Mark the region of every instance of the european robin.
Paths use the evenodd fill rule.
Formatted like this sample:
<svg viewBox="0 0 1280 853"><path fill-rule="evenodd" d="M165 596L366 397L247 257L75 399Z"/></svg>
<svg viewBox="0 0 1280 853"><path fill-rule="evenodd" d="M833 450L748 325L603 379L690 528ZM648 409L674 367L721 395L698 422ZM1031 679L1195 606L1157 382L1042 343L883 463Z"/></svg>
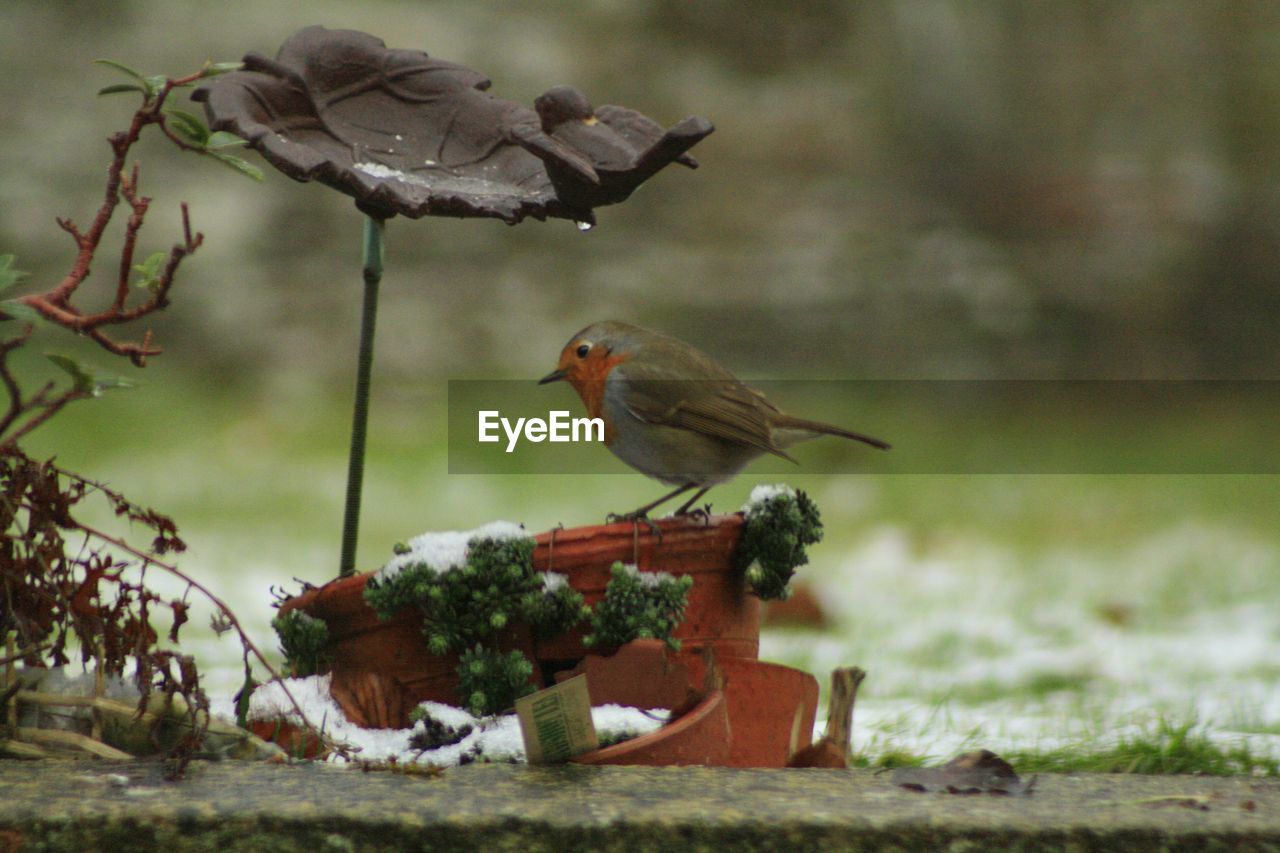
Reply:
<svg viewBox="0 0 1280 853"><path fill-rule="evenodd" d="M605 444L612 453L639 472L678 488L622 518L643 518L658 505L695 488L695 494L675 512L682 515L713 486L729 480L754 458L769 453L795 462L784 450L793 444L822 435L835 435L887 450L890 445L878 439L831 425L787 415L700 350L672 337L621 322L609 321L592 324L573 336L561 352L557 369L540 380L540 384L566 379L581 398L590 417L603 419Z"/></svg>

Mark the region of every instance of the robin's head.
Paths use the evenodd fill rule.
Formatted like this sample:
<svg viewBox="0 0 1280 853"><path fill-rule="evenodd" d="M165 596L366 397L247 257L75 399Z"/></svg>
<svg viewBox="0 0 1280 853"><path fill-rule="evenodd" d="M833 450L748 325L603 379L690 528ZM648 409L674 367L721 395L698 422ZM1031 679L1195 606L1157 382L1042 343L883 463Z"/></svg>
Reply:
<svg viewBox="0 0 1280 853"><path fill-rule="evenodd" d="M616 321L605 321L590 325L572 336L561 352L557 369L541 379L539 385L565 379L581 394L585 386L603 382L614 366L630 358L645 333L643 329Z"/></svg>

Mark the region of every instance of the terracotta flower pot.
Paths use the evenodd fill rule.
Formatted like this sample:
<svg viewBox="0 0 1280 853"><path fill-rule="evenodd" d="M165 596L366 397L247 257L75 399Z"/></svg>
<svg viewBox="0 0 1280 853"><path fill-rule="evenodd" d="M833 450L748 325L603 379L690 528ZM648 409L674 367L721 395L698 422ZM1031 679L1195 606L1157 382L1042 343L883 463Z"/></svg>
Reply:
<svg viewBox="0 0 1280 853"><path fill-rule="evenodd" d="M256 735L266 741L272 742L282 748L289 757L311 759L323 758L327 754L327 750L319 737L309 730L305 730L282 720L258 720L248 722L249 729Z"/></svg>
<svg viewBox="0 0 1280 853"><path fill-rule="evenodd" d="M644 524L622 523L547 532L537 536L533 560L535 570L563 573L591 606L602 600L614 562L633 563L641 569L694 577L683 619L675 634L689 654L711 649L719 660L754 659L758 653L760 605L731 561L744 524L739 514L706 519L674 518L657 522L662 539ZM457 654L432 655L423 636L418 610L409 606L388 620L381 620L363 598L364 587L371 573L336 580L283 602L281 614L297 609L322 620L328 625L332 696L350 720L367 728L407 727L409 711L425 700L457 704ZM557 672L573 667L588 654L611 653L613 649L585 649L581 628L558 637L531 642L528 626L514 625L499 638L502 650L519 649L543 667L534 676L542 687Z"/></svg>
<svg viewBox="0 0 1280 853"><path fill-rule="evenodd" d="M329 651L332 695L350 721L367 728L403 728L409 725L408 714L423 700L458 704L457 654L435 655L429 650L417 609L408 606L388 620L381 619L362 597L365 585L372 572L336 580L283 602L280 607L281 614L297 609L324 621L329 628ZM499 644L504 651L519 648L532 660L532 648L527 629L520 625L500 635Z"/></svg>
<svg viewBox="0 0 1280 853"><path fill-rule="evenodd" d="M572 587L583 594L587 605L594 606L603 598L614 562L630 563L645 571L664 571L676 576L687 574L693 578L683 621L674 634L689 652L711 647L719 657L757 658L759 645L760 601L748 591L741 573L733 568L732 557L742 533L742 515L725 515L703 520L687 517L658 520L661 538L645 525L628 522L539 533L534 554L534 569L566 574ZM585 631L581 629L534 644L541 662L576 661L586 654L603 650L585 649L580 642Z"/></svg>

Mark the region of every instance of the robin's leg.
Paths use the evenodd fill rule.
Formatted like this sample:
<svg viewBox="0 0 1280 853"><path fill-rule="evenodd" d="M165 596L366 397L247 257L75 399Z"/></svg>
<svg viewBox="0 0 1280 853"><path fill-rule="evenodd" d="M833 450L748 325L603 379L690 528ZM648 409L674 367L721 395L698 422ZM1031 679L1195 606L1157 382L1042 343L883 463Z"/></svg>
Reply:
<svg viewBox="0 0 1280 853"><path fill-rule="evenodd" d="M674 513L678 516L690 513L690 507L700 499L711 487L707 485L698 491ZM699 509L692 512L695 514L708 515L708 511Z"/></svg>
<svg viewBox="0 0 1280 853"><path fill-rule="evenodd" d="M605 517L610 521L624 521L647 520L649 511L693 488L698 484L691 483L682 486L652 502L628 513L622 514L610 513Z"/></svg>

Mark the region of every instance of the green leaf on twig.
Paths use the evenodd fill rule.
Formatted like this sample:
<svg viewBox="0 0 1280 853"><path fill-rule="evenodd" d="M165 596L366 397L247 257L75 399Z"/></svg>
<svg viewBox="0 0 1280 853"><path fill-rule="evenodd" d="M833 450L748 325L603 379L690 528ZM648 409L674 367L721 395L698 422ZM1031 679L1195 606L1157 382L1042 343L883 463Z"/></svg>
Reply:
<svg viewBox="0 0 1280 853"><path fill-rule="evenodd" d="M206 147L212 149L243 146L249 143L245 140L234 134L226 131L216 131L210 135Z"/></svg>
<svg viewBox="0 0 1280 853"><path fill-rule="evenodd" d="M262 181L264 177L262 170L243 159L217 150L208 150L209 154L217 160L244 175L258 181Z"/></svg>
<svg viewBox="0 0 1280 853"><path fill-rule="evenodd" d="M0 311L5 315L2 320L13 320L25 323L38 323L43 322L44 318L38 311L28 305L14 299L0 302ZM28 276L27 272L12 268L17 256L9 253L0 255L0 293L4 292Z"/></svg>
<svg viewBox="0 0 1280 853"><path fill-rule="evenodd" d="M165 110L169 126L185 143L206 153L215 159L242 174L259 181L263 180L263 174L261 170L244 159L227 153L221 149L237 147L248 144L245 140L225 131L211 132L202 119L188 112L174 108Z"/></svg>
<svg viewBox="0 0 1280 853"><path fill-rule="evenodd" d="M0 256L0 293L11 287L18 282L27 277L28 273L24 271L13 269L12 266L17 257L13 254L4 254Z"/></svg>
<svg viewBox="0 0 1280 853"><path fill-rule="evenodd" d="M170 128L189 145L203 149L207 147L209 143L211 132L202 119L192 113L176 108L169 108L164 111Z"/></svg>
<svg viewBox="0 0 1280 853"><path fill-rule="evenodd" d="M139 72L119 62L109 59L95 59L93 63L110 67L127 75L144 84L146 83L146 78Z"/></svg>
<svg viewBox="0 0 1280 853"><path fill-rule="evenodd" d="M215 76L233 71L239 70L243 68L243 62L235 61L237 62L225 62L217 63L207 62L201 71L203 77Z"/></svg>
<svg viewBox="0 0 1280 853"><path fill-rule="evenodd" d="M46 353L47 358L71 377L75 390L87 393L95 397L101 396L103 392L110 389L135 387L136 383L123 378L107 375L100 375L92 368L83 365L70 356L56 353Z"/></svg>
<svg viewBox="0 0 1280 853"><path fill-rule="evenodd" d="M92 393L94 382L91 371L85 368L74 359L65 355L50 353L45 356L71 377L76 390Z"/></svg>
<svg viewBox="0 0 1280 853"><path fill-rule="evenodd" d="M150 255L140 264L134 265L133 269L140 274L140 279L136 282L136 286L145 288L154 292L160 283L162 267L168 255L165 251L159 251Z"/></svg>
<svg viewBox="0 0 1280 853"><path fill-rule="evenodd" d="M35 309L28 305L15 299L0 302L0 310L5 316L1 320L12 320L24 323L38 324L43 323L45 318Z"/></svg>
<svg viewBox="0 0 1280 853"><path fill-rule="evenodd" d="M143 87L135 84L114 84L100 89L97 94L100 96L112 94L132 92L142 93L145 97L147 93Z"/></svg>
<svg viewBox="0 0 1280 853"><path fill-rule="evenodd" d="M106 87L99 91L99 95L111 94L119 92L138 91L148 100L156 95L167 80L163 75L145 76L134 69L119 62L108 59L96 59L93 63L109 67L120 72L133 79L136 84L119 84Z"/></svg>

